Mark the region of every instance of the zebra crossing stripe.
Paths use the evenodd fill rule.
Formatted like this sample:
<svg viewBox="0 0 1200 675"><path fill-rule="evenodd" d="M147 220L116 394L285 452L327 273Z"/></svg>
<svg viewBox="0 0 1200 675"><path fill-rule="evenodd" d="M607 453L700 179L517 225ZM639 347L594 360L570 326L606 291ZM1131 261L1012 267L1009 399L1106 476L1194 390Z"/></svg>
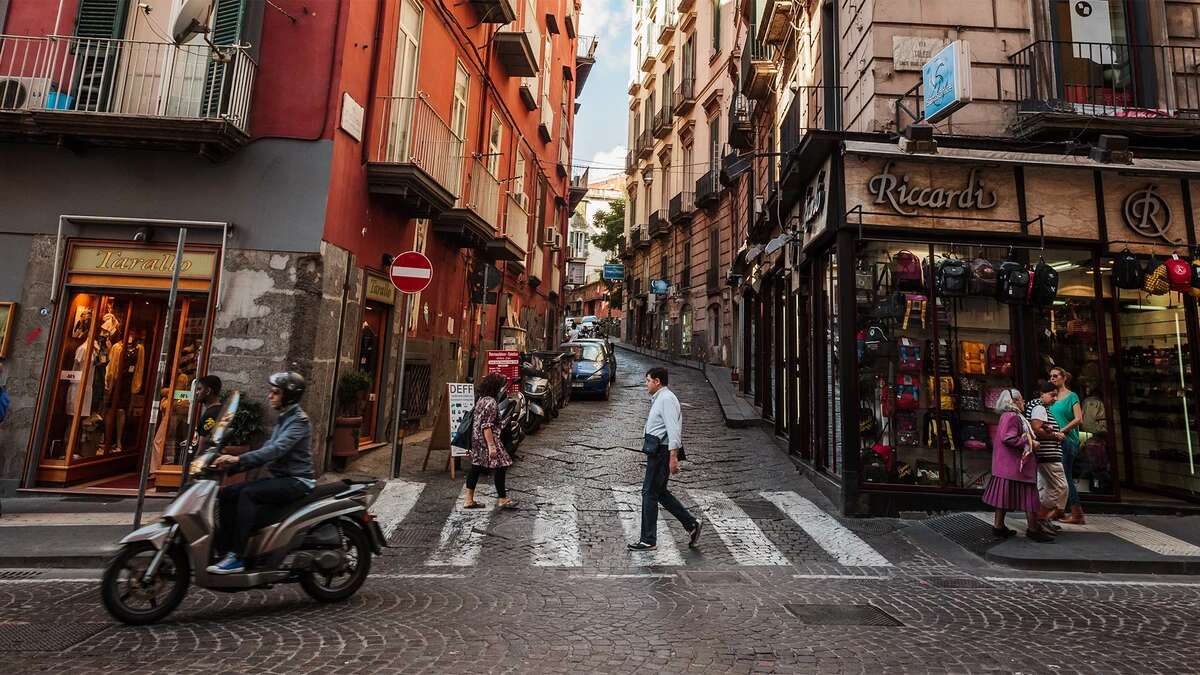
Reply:
<svg viewBox="0 0 1200 675"><path fill-rule="evenodd" d="M662 509L659 509L657 532L657 549L652 551L630 551L630 558L637 566L681 566L685 563L671 533ZM627 542L631 543L640 540L641 500L640 487L613 486L611 490L615 501L619 507L620 520Z"/></svg>
<svg viewBox="0 0 1200 675"><path fill-rule="evenodd" d="M696 489L687 490L703 512L709 524L723 541L737 562L742 565L753 566L790 565L789 561L784 555L746 513L723 493Z"/></svg>
<svg viewBox="0 0 1200 675"><path fill-rule="evenodd" d="M580 535L576 507L577 492L574 486L566 485L555 487L539 487L538 509L533 530L533 565L545 567L582 567L582 557L579 541Z"/></svg>
<svg viewBox="0 0 1200 675"><path fill-rule="evenodd" d="M852 566L890 567L891 563L868 544L811 501L793 492L759 492L762 497L773 504L798 525L823 549L833 557L841 565Z"/></svg>
<svg viewBox="0 0 1200 675"><path fill-rule="evenodd" d="M465 567L475 565L480 555L484 534L492 515L495 495L494 489L480 485L475 493L480 501L487 502L487 508L467 510L463 508L466 489L465 487L444 525L439 538L438 549L424 562L428 566L446 566Z"/></svg>
<svg viewBox="0 0 1200 675"><path fill-rule="evenodd" d="M1088 523L1084 525L1063 524L1063 531L1068 533L1079 532L1108 534L1117 537L1135 545L1165 556L1195 557L1200 556L1200 547L1144 525L1117 516L1088 516ZM993 521L993 513L975 512L971 514L981 521L990 525ZM1014 519L1024 520L1023 516L1011 514Z"/></svg>
<svg viewBox="0 0 1200 675"><path fill-rule="evenodd" d="M385 541L390 540L399 525L415 505L426 484L397 480L388 481L376 501L371 507L371 511L375 516L383 532Z"/></svg>

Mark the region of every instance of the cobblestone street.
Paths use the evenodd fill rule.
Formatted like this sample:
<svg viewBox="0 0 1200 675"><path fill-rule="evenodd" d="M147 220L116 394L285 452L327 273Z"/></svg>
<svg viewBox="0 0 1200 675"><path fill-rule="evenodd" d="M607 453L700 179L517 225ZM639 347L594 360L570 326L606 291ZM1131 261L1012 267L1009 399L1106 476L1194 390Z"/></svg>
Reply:
<svg viewBox="0 0 1200 675"><path fill-rule="evenodd" d="M652 360L619 350L619 379L610 401L574 401L558 419L522 445L508 480L517 511L461 510L460 483L439 472L406 472L398 488L400 512L387 555L376 560L371 579L348 604L319 606L291 586L226 596L193 588L182 607L157 627L133 628L114 624L101 609L95 582L52 573L0 582L0 672L180 672L810 672L1195 672L1200 659L1200 584L1192 577L1128 577L1022 573L985 564L917 522L888 519L841 521L763 429L726 429L712 391L698 371L673 368L671 385L684 405L684 439L690 460L671 484L678 497L706 524L699 548L690 551L682 527L664 513L657 551L631 554L624 547L636 534L642 462L637 451L648 402L640 380Z"/></svg>

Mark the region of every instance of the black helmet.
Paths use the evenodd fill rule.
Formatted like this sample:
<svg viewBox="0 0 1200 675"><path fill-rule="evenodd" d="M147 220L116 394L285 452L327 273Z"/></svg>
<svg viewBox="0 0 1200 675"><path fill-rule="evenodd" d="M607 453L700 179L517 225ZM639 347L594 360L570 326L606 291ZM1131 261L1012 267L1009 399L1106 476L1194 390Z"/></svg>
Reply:
<svg viewBox="0 0 1200 675"><path fill-rule="evenodd" d="M299 402L305 390L306 386L305 379L298 373L290 371L272 374L268 379L269 384L280 389L283 393L283 397L282 404L289 405Z"/></svg>

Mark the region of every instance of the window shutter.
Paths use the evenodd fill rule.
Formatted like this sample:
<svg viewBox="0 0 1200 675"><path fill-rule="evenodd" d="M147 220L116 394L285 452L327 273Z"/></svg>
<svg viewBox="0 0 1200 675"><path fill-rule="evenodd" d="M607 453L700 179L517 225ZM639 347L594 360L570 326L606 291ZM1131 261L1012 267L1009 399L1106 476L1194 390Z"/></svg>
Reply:
<svg viewBox="0 0 1200 675"><path fill-rule="evenodd" d="M76 36L86 38L102 38L107 39L123 37L123 32L129 0L80 0L76 22Z"/></svg>
<svg viewBox="0 0 1200 675"><path fill-rule="evenodd" d="M230 95L238 60L223 63L213 60L208 63L201 112L202 116L213 118L220 117L228 112ZM212 27L210 37L212 43L219 46L237 45L240 41L245 16L246 0L214 0Z"/></svg>
<svg viewBox="0 0 1200 675"><path fill-rule="evenodd" d="M245 13L246 0L215 0L213 14L213 23L211 39L214 44L223 46L236 44L240 41Z"/></svg>

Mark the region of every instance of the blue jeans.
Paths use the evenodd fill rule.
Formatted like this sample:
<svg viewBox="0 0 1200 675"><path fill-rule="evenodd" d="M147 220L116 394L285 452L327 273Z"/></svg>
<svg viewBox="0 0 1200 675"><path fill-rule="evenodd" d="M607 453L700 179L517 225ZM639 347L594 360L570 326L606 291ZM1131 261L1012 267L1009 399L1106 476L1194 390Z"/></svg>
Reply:
<svg viewBox="0 0 1200 675"><path fill-rule="evenodd" d="M1062 442L1063 460L1063 467L1067 482L1068 490L1067 507L1068 509L1080 503L1073 472L1074 465L1079 448L1078 443L1067 436Z"/></svg>
<svg viewBox="0 0 1200 675"><path fill-rule="evenodd" d="M642 506L641 541L648 544L657 544L657 526L658 508L660 504L683 524L689 532L696 526L697 521L668 489L670 453L666 445L661 445L655 452L647 454L647 463L642 492Z"/></svg>

